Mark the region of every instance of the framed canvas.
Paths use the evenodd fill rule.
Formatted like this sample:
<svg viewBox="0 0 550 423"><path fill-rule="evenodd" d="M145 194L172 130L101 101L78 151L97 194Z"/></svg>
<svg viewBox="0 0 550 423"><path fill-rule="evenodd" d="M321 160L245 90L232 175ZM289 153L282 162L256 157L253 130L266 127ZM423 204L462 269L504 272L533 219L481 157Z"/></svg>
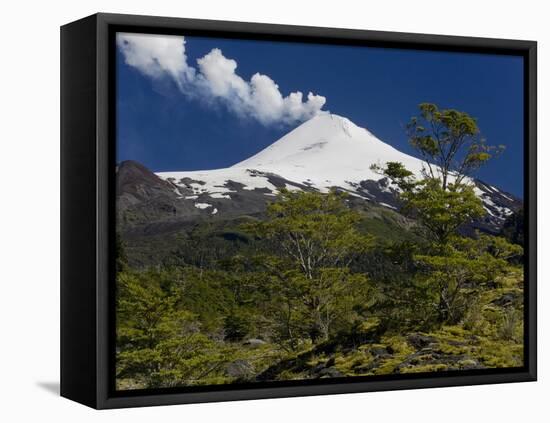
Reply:
<svg viewBox="0 0 550 423"><path fill-rule="evenodd" d="M61 395L95 408L106 408L529 381L536 381L536 42L106 14L97 14L61 27Z"/></svg>

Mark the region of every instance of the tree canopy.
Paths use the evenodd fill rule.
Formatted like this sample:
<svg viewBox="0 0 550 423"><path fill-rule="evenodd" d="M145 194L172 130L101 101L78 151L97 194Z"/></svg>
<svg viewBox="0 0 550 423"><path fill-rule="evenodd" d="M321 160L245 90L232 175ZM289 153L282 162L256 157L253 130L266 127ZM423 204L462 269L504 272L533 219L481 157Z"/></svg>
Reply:
<svg viewBox="0 0 550 423"><path fill-rule="evenodd" d="M465 112L452 109L440 109L437 105L430 103L420 103L419 108L419 116L412 117L406 127L410 143L426 162L426 177L433 179L439 178L443 189L446 190L449 182L449 176L454 175L454 184L460 184L464 178L476 171L495 155L503 150L505 146L489 146L480 134L476 119Z"/></svg>
<svg viewBox="0 0 550 423"><path fill-rule="evenodd" d="M508 217L499 236L474 230L476 221L487 213L469 177L502 149L485 145L475 119L466 113L422 103L419 116L412 119L407 128L410 142L427 164L422 175L415 175L401 163L391 162L373 168L390 180L402 206L399 212L348 197L344 192L282 189L263 215L244 216L236 221L202 221L172 238L170 260L145 268L135 267L132 259L135 249L125 250L132 238L116 234L116 375L118 388L151 388L259 381L399 373L473 368L521 366L522 358L522 294L523 211Z"/></svg>

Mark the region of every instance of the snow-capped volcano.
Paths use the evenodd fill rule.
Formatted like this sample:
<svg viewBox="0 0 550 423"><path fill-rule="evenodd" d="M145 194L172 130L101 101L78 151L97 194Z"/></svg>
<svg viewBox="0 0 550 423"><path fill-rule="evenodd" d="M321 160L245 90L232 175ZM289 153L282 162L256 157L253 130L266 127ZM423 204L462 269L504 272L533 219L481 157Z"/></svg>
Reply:
<svg viewBox="0 0 550 423"><path fill-rule="evenodd" d="M245 194L250 198L254 194L254 204L258 204L258 197L273 197L282 186L290 190L309 189L326 192L333 188L345 191L352 195L395 209L398 201L394 189L386 178L370 169L373 164L383 165L387 162L400 162L417 176L421 177L424 161L401 152L380 140L367 130L356 125L347 118L328 113L322 113L302 124L257 154L228 168L212 170L156 173L160 178L173 184L177 199L193 201L196 208L206 213L216 214L223 211L227 201L237 199L242 203ZM493 226L502 221L518 207L518 200L492 186L470 178L469 182L475 184L477 193L483 201Z"/></svg>
<svg viewBox="0 0 550 423"><path fill-rule="evenodd" d="M359 187L360 181L371 180L378 181L383 177L369 169L372 164L383 164L389 161L399 161L412 171L419 174L423 165L421 160L400 152L377 138L367 130L359 127L346 118L327 113L323 113L307 121L268 147L251 157L228 168L202 171L180 172L160 172L159 176L180 186L193 189L197 193L208 193L214 198L227 198L233 190L227 185L228 181L242 183L245 190L266 189L275 194L278 187L268 181L273 174L295 184L287 184L289 189L299 189L300 184L325 193L334 186L354 194L368 197L367 193Z"/></svg>
<svg viewBox="0 0 550 423"><path fill-rule="evenodd" d="M356 193L358 184L364 180L378 180L383 177L369 169L372 164L384 164L390 161L397 161L402 163L413 172L419 174L423 165L422 161L401 152L381 141L366 129L359 127L348 119L337 115L326 113L317 116L301 125L262 151L246 160L236 164L232 168L254 169L281 175L290 180L303 183L324 191L332 187L339 187Z"/></svg>

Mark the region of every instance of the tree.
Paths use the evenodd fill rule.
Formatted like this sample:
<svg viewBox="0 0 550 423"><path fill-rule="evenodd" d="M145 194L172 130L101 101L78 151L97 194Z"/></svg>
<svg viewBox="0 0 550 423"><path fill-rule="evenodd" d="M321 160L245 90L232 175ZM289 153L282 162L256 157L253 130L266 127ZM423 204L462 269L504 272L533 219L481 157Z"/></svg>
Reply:
<svg viewBox="0 0 550 423"><path fill-rule="evenodd" d="M428 330L431 326L433 319L433 297L430 291L430 287L420 282L415 276L418 272L419 263L415 256L422 250L417 241L413 242L407 241L394 242L387 245L380 245L367 255L364 264L368 270L369 277L376 286L377 299L370 311L380 318L380 327L386 330L404 333L409 330Z"/></svg>
<svg viewBox="0 0 550 423"><path fill-rule="evenodd" d="M116 272L122 271L128 268L128 258L126 254L126 247L121 235L117 232L115 236L115 266Z"/></svg>
<svg viewBox="0 0 550 423"><path fill-rule="evenodd" d="M493 279L507 271L508 260L522 253L503 238L476 235L470 239L461 235L460 228L486 214L481 201L475 194L471 182L465 179L505 147L487 146L482 138L475 119L466 113L450 109L439 109L435 104L421 103L419 117L413 117L407 127L410 144L417 150L425 162L423 178L419 179L400 163L391 162L382 167L374 165L373 169L387 177L399 188L404 212L413 217L420 223L425 241L412 256L415 264L415 286L423 288L434 306L435 321L439 323L456 322L463 316L469 302Z"/></svg>
<svg viewBox="0 0 550 423"><path fill-rule="evenodd" d="M417 190L404 191L401 197L405 202L405 210L416 217L426 231L427 238L441 245L446 244L450 237L457 233L458 229L465 224L471 222L484 215L485 211L480 200L475 194L472 187L464 184L449 184L445 190L436 179L426 179L417 186Z"/></svg>
<svg viewBox="0 0 550 423"><path fill-rule="evenodd" d="M500 152L504 147L487 146L484 139L479 136L480 132L475 119L465 112L449 109L440 109L434 104L422 102L419 106L421 116L412 118L407 127L410 144L419 152L426 165L423 179L418 180L413 173L398 162L388 162L384 167L372 165L372 169L386 176L401 189L400 196L404 203L403 210L407 213L414 215L426 230L428 238L441 245L446 244L449 238L456 233L461 226L482 216L485 212L480 199L475 195L472 184L463 179L482 166L495 154Z"/></svg>
<svg viewBox="0 0 550 423"><path fill-rule="evenodd" d="M451 323L456 324L464 315L469 305L475 297L497 278L506 274L509 269L509 261L518 255L522 255L522 248L507 242L504 238L484 235L479 235L475 238L461 237L456 235L443 245L438 245L423 253L414 255L419 270L417 277L420 285L426 285L432 293L436 320L440 323Z"/></svg>
<svg viewBox="0 0 550 423"><path fill-rule="evenodd" d="M404 204L401 211L415 218L425 230L423 234L429 241L433 241L439 244L445 244L450 236L454 235L461 226L474 220L484 215L485 211L480 200L475 194L472 186L462 183L455 183L447 184L445 188L438 178L429 177L418 181L413 174L400 163L396 162L387 162L385 169L374 164L373 169L385 175L401 189L400 197Z"/></svg>
<svg viewBox="0 0 550 423"><path fill-rule="evenodd" d="M167 292L160 287L152 272L134 274L127 272L120 272L117 276L117 353L116 357L117 379L130 379L147 388L177 386L202 383L208 375L217 371L225 361L225 350L199 331L200 325L193 314L179 307L180 298L177 292Z"/></svg>
<svg viewBox="0 0 550 423"><path fill-rule="evenodd" d="M467 113L451 109L439 109L437 105L430 103L419 104L420 116L411 118L406 128L410 143L419 153L426 163L426 177L433 179L440 179L443 190L446 190L450 181L449 176L454 176L454 185L459 185L465 177L478 169L492 157L503 150L505 146L488 146L480 135L476 120Z"/></svg>
<svg viewBox="0 0 550 423"><path fill-rule="evenodd" d="M249 333L251 329L251 320L249 316L242 312L238 310L231 310L229 314L224 318L224 338L229 341L240 341L244 339Z"/></svg>
<svg viewBox="0 0 550 423"><path fill-rule="evenodd" d="M368 250L372 244L372 238L361 234L355 228L360 218L358 214L349 209L345 202L345 195L334 192L323 194L311 192L293 192L282 190L277 201L271 204L268 209L268 220L247 225L246 229L261 238L269 240L272 246L272 255L262 258L261 262L271 276L271 284L275 288L274 293L281 298L281 307L279 311L281 331L290 342L291 347L295 348L298 335L305 331L313 342L328 339L333 324L351 312L351 302L363 299L368 286L365 274L353 274L349 267L354 258Z"/></svg>
<svg viewBox="0 0 550 423"><path fill-rule="evenodd" d="M515 244L524 245L524 212L523 207L516 212L507 217L502 227L501 234L503 236L509 241Z"/></svg>

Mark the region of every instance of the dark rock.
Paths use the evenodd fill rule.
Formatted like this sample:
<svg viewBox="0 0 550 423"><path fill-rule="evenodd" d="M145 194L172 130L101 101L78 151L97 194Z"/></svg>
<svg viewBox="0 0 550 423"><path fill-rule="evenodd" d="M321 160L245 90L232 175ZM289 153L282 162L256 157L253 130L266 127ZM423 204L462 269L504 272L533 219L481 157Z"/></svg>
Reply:
<svg viewBox="0 0 550 423"><path fill-rule="evenodd" d="M325 367L330 367L334 366L335 362L335 358L333 357L332 357L325 363Z"/></svg>
<svg viewBox="0 0 550 423"><path fill-rule="evenodd" d="M483 365L476 360L463 360L460 364L461 369L465 370L484 369L487 367Z"/></svg>
<svg viewBox="0 0 550 423"><path fill-rule="evenodd" d="M388 352L387 348L381 347L374 347L369 350L371 355L376 358L387 358L391 356L392 355Z"/></svg>
<svg viewBox="0 0 550 423"><path fill-rule="evenodd" d="M357 366L353 369L356 374L362 374L369 373L380 365L380 361L379 360L375 360L370 363Z"/></svg>
<svg viewBox="0 0 550 423"><path fill-rule="evenodd" d="M511 292L504 294L499 298L492 301L492 304L502 307L515 306L520 304L523 300L523 295L520 293L514 292Z"/></svg>
<svg viewBox="0 0 550 423"><path fill-rule="evenodd" d="M480 196L482 200L490 200L490 202L484 202L484 207L490 211L490 213L486 213L484 217L478 219L471 225L473 229L477 229L483 232L491 233L496 235L500 232L506 216L502 214L502 209L509 209L516 212L523 207L523 202L512 194L495 188L475 178L474 182L477 188L482 192Z"/></svg>
<svg viewBox="0 0 550 423"><path fill-rule="evenodd" d="M324 363L320 363L311 369L311 373L314 375L318 375L325 367L325 365Z"/></svg>
<svg viewBox="0 0 550 423"><path fill-rule="evenodd" d="M241 359L238 359L228 364L225 369L225 372L227 376L239 379L247 379L253 376L255 372L255 369L249 361Z"/></svg>
<svg viewBox="0 0 550 423"><path fill-rule="evenodd" d="M318 373L319 378L329 378L344 377L344 374L343 374L339 371L333 367L328 367L330 368L324 368Z"/></svg>
<svg viewBox="0 0 550 423"><path fill-rule="evenodd" d="M436 353L431 353L427 354L422 351L420 351L408 356L397 368L398 370L414 368L415 366L436 365L444 365L446 370L461 370L482 369L486 367L476 360L471 358L468 354L460 354L456 355L452 354Z"/></svg>
<svg viewBox="0 0 550 423"><path fill-rule="evenodd" d="M266 342L260 339L252 338L243 342L243 345L255 347L260 346L266 344Z"/></svg>
<svg viewBox="0 0 550 423"><path fill-rule="evenodd" d="M421 349L424 348L433 343L435 343L438 341L433 337L432 337L420 334L412 334L407 337L407 339L408 343L412 346L417 349Z"/></svg>

